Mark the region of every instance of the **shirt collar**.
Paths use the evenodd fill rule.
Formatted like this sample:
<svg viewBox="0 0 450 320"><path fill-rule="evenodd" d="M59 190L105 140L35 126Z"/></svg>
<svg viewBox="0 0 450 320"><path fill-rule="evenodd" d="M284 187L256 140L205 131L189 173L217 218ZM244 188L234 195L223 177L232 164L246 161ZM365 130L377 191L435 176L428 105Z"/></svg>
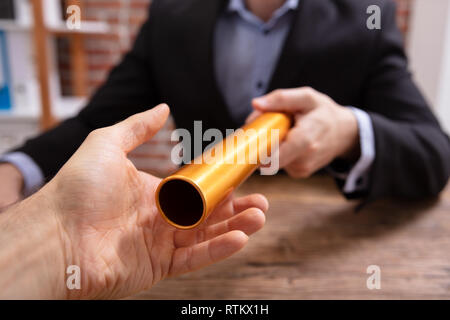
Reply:
<svg viewBox="0 0 450 320"><path fill-rule="evenodd" d="M247 10L244 3L244 0L230 0L228 6L228 10L231 11ZM293 10L297 9L299 1L300 0L286 0L284 4L277 10L284 8L285 10L289 9Z"/></svg>
<svg viewBox="0 0 450 320"><path fill-rule="evenodd" d="M283 15L288 11L297 9L299 2L299 0L286 0L284 4L278 9L274 12L273 17L279 17ZM231 12L237 12L242 14L244 12L248 12L248 10L245 5L244 0L230 0L228 6L227 10Z"/></svg>

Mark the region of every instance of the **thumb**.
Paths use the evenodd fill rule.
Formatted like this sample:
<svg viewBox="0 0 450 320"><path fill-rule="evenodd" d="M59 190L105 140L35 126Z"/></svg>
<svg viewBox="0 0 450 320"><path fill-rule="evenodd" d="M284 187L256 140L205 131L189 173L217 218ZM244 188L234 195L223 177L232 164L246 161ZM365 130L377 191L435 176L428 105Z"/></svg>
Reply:
<svg viewBox="0 0 450 320"><path fill-rule="evenodd" d="M256 119L256 118L262 114L263 113L258 110L253 111L250 115L249 115L245 121L245 124L247 124L251 122Z"/></svg>
<svg viewBox="0 0 450 320"><path fill-rule="evenodd" d="M128 153L154 136L164 125L170 113L170 110L167 104L161 104L147 111L140 113L134 115L121 122L109 128L113 131L111 135L116 138L111 141L116 144L126 153Z"/></svg>
<svg viewBox="0 0 450 320"><path fill-rule="evenodd" d="M286 89L282 89L276 90L264 96L257 98L252 101L253 107L257 110L264 112L287 112L291 113L308 112L317 106L318 94L313 88L302 87L304 88Z"/></svg>

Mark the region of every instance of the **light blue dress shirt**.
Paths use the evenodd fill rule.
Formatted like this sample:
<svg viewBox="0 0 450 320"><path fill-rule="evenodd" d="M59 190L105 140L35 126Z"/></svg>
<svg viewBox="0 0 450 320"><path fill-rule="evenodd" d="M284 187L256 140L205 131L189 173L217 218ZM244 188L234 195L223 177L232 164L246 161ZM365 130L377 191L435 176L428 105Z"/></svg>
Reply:
<svg viewBox="0 0 450 320"><path fill-rule="evenodd" d="M216 80L234 119L239 123L243 123L247 117L252 111L251 100L266 93L271 78L294 17L294 11L298 5L298 0L289 0L273 14L269 21L265 22L246 9L245 5L243 0L231 0L228 7L220 17L216 26L214 39Z"/></svg>
<svg viewBox="0 0 450 320"><path fill-rule="evenodd" d="M288 0L277 10L267 22L262 21L247 9L243 0L230 0L227 8L220 17L216 26L214 41L216 79L232 116L238 123L243 122L252 111L251 100L266 93L273 73L294 16L294 11L298 6L299 0ZM375 155L375 143L371 119L367 113L357 108L351 108L357 119L359 127L361 154L360 158L350 171L345 173L338 173L329 168L330 173L336 177L346 181L342 190L348 194L365 190L368 185L368 177ZM44 184L44 178L40 169L30 157L23 153L11 153L1 157L0 161L9 162L16 166L22 173L24 177L24 194L28 195Z"/></svg>
<svg viewBox="0 0 450 320"><path fill-rule="evenodd" d="M277 10L267 22L262 21L246 8L244 0L230 0L227 8L218 21L215 32L215 61L216 79L232 116L238 123L242 123L252 110L251 100L266 93L273 73L294 17L294 11L298 6L299 0L288 0ZM369 182L369 172L375 156L375 144L371 119L367 113L357 108L351 108L358 121L361 151L361 157L349 172L339 173L329 167L327 168L330 173L337 178L345 181L343 192L349 194L366 190Z"/></svg>

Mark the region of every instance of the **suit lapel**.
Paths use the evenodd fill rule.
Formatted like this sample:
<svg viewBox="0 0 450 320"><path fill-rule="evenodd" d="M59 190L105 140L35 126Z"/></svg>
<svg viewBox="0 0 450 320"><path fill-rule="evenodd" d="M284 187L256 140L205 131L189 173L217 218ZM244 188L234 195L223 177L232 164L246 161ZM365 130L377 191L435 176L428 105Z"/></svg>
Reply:
<svg viewBox="0 0 450 320"><path fill-rule="evenodd" d="M215 75L214 62L214 38L215 26L220 14L227 3L227 0L194 0L188 10L183 16L187 19L182 25L187 26L184 34L189 45L186 56L195 68L195 73L194 77L201 86L201 91L195 94L204 95L202 106L203 114L209 117L203 120L207 124L214 125L222 129L233 124L232 118L226 105L225 100L218 87ZM215 108L212 113L211 108Z"/></svg>
<svg viewBox="0 0 450 320"><path fill-rule="evenodd" d="M302 82L302 69L306 64L312 48L315 37L314 33L316 29L310 22L315 20L310 18L314 15L314 7L317 0L300 0L299 5L295 13L292 25L285 42L281 54L269 85L268 92L281 88L289 88L301 85L308 85Z"/></svg>
<svg viewBox="0 0 450 320"><path fill-rule="evenodd" d="M232 119L216 80L214 66L214 36L215 26L220 14L229 0L193 0L187 11L179 18L184 20L183 26L186 26L184 36L188 45L186 55L195 69L195 78L201 85L201 92L196 93L204 96L202 105L203 113L209 117L203 120L224 130L226 125L237 125ZM293 23L287 37L268 88L268 92L280 88L288 88L306 84L302 79L302 71L313 51L315 44L317 28L310 22L315 21L320 22L320 14L315 3L319 0L300 0L299 6L294 15ZM211 112L210 108L214 108L214 112Z"/></svg>

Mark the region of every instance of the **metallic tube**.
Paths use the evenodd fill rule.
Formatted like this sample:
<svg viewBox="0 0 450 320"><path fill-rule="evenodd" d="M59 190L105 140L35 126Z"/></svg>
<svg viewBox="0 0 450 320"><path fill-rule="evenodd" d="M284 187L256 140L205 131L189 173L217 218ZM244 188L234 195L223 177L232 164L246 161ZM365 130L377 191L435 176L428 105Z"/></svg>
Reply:
<svg viewBox="0 0 450 320"><path fill-rule="evenodd" d="M284 139L291 125L291 119L284 113L263 113L253 121L231 134L175 173L162 180L156 191L156 200L157 206L163 218L170 224L180 229L191 229L201 224L215 208L224 199L254 172L271 153L276 144Z"/></svg>

